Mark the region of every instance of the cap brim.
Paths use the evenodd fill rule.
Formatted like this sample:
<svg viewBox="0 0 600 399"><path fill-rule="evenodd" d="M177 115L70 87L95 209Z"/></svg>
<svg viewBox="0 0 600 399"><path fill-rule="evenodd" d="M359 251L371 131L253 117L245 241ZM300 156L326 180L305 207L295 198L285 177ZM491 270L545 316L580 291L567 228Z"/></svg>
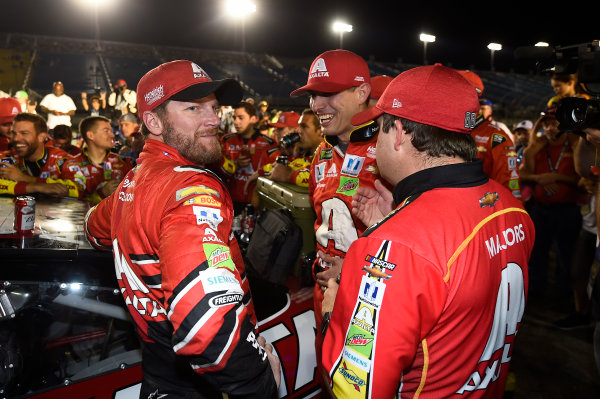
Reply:
<svg viewBox="0 0 600 399"><path fill-rule="evenodd" d="M351 122L353 126L359 126L364 124L370 121L374 121L376 119L384 113L384 111L380 109L374 106L356 114L351 118Z"/></svg>
<svg viewBox="0 0 600 399"><path fill-rule="evenodd" d="M296 97L313 92L320 93L335 93L340 92L349 88L354 87L346 84L342 84L330 82L315 82L306 85L295 90L290 93L290 97Z"/></svg>
<svg viewBox="0 0 600 399"><path fill-rule="evenodd" d="M220 105L234 105L240 102L243 96L243 90L239 82L233 79L226 79L222 80L199 83L191 86L173 95L169 99L173 100L186 101L200 99L214 93Z"/></svg>

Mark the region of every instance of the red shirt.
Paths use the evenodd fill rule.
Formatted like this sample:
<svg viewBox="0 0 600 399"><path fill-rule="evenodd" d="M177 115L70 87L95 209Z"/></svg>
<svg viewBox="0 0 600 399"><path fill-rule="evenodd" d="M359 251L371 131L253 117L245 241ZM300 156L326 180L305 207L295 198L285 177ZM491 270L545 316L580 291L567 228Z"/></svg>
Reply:
<svg viewBox="0 0 600 399"><path fill-rule="evenodd" d="M381 222L368 229L350 248L346 256L330 324L323 345L323 366L332 382L334 396L342 398L426 398L471 397L501 398L504 391L513 344L523 315L528 285L528 262L535 236L533 223L518 200L508 191L482 173L480 162L438 167L416 173L401 181L394 190L394 200L401 205Z"/></svg>
<svg viewBox="0 0 600 399"><path fill-rule="evenodd" d="M244 139L237 133L225 135L222 139L223 154L225 159L223 160L221 170L229 176L228 183L229 188L233 202L248 203L251 201L252 193L252 188L249 188L247 195L242 192L249 177L262 166L267 158L269 157L265 156L268 151L277 147L276 143L271 139L256 131L250 139ZM239 158L243 150L249 152L251 159L250 164L243 168L229 167L225 165L235 165L235 161Z"/></svg>
<svg viewBox="0 0 600 399"><path fill-rule="evenodd" d="M556 173L571 176L576 176L572 147L567 139L564 144L553 145L548 144L535 154L535 174ZM579 193L576 187L561 182L557 182L558 191L552 195L548 195L541 185L537 184L534 187L534 199L540 203L544 203L548 204L555 203L576 203Z"/></svg>

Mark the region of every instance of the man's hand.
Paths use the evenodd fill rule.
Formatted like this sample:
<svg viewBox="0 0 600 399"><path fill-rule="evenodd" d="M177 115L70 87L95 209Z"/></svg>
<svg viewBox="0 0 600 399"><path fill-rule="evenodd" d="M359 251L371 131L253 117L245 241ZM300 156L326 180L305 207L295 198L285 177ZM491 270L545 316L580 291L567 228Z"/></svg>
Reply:
<svg viewBox="0 0 600 399"><path fill-rule="evenodd" d="M589 142L598 147L600 147L600 129L591 128L587 128L583 130L586 134L586 138Z"/></svg>
<svg viewBox="0 0 600 399"><path fill-rule="evenodd" d="M15 181L28 182L36 182L35 177L28 175L23 172L17 167L8 163L1 163L0 170L0 177L3 178Z"/></svg>
<svg viewBox="0 0 600 399"><path fill-rule="evenodd" d="M240 155L240 157L235 161L236 165L240 168L243 168L250 164L251 160L251 157Z"/></svg>
<svg viewBox="0 0 600 399"><path fill-rule="evenodd" d="M36 193L41 193L50 195L63 196L67 196L69 191L67 186L59 183L45 183L35 182L33 183L28 183L25 189L27 194Z"/></svg>
<svg viewBox="0 0 600 399"><path fill-rule="evenodd" d="M120 183L120 181L118 180L110 180L106 182L106 184L101 188L101 192L104 197L107 197L115 191Z"/></svg>
<svg viewBox="0 0 600 399"><path fill-rule="evenodd" d="M393 208L393 197L392 192L387 189L380 180L375 180L374 186L376 190L360 186L357 190L352 199L352 213L360 219L366 226L370 226L375 223L384 218L387 214L391 212Z"/></svg>
<svg viewBox="0 0 600 399"><path fill-rule="evenodd" d="M253 174L253 175L249 177L244 186L243 193L245 195L247 195L249 186L253 182L258 179L259 175L258 171Z"/></svg>
<svg viewBox="0 0 600 399"><path fill-rule="evenodd" d="M292 172L291 168L285 165L276 162L271 172L270 179L274 181L281 182L289 182L290 177Z"/></svg>
<svg viewBox="0 0 600 399"><path fill-rule="evenodd" d="M334 279L329 279L328 281L326 290L324 292L324 298L322 302L322 316L327 312L331 312L334 306L335 300L339 286L338 282Z"/></svg>
<svg viewBox="0 0 600 399"><path fill-rule="evenodd" d="M318 251L317 256L320 260L332 265L328 268L323 271L316 274L317 282L321 287L324 291L328 286L328 280L332 279L336 280L340 275L343 264L344 259L338 257L334 257L327 254L321 251Z"/></svg>
<svg viewBox="0 0 600 399"><path fill-rule="evenodd" d="M280 361L278 357L272 353L272 345L268 344L263 336L259 336L257 340L258 344L263 348L264 348L268 358L275 380L278 390L281 382L281 368Z"/></svg>

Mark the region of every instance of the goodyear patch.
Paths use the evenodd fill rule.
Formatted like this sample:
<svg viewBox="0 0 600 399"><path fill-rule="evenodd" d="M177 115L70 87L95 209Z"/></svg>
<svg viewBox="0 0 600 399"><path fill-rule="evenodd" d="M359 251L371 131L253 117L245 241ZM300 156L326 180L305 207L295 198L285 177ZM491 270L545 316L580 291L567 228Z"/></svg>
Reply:
<svg viewBox="0 0 600 399"><path fill-rule="evenodd" d="M204 194L211 195L217 197L221 197L218 191L212 188L208 187L204 185L200 185L198 186L192 186L181 189L176 191L176 201L179 201L184 198L191 195L198 194Z"/></svg>
<svg viewBox="0 0 600 399"><path fill-rule="evenodd" d="M359 178L342 176L340 178L340 184L336 192L344 195L353 196L356 192L356 191L359 186Z"/></svg>

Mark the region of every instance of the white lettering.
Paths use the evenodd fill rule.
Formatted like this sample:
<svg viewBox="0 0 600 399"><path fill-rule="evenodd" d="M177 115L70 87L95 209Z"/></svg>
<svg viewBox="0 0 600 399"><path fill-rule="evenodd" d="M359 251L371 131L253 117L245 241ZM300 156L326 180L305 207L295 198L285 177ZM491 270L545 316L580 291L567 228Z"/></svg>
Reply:
<svg viewBox="0 0 600 399"><path fill-rule="evenodd" d="M505 230L493 237L488 238L485 242L488 252L490 259L502 251L513 245L517 244L525 240L525 233L523 229L523 224L518 225Z"/></svg>

